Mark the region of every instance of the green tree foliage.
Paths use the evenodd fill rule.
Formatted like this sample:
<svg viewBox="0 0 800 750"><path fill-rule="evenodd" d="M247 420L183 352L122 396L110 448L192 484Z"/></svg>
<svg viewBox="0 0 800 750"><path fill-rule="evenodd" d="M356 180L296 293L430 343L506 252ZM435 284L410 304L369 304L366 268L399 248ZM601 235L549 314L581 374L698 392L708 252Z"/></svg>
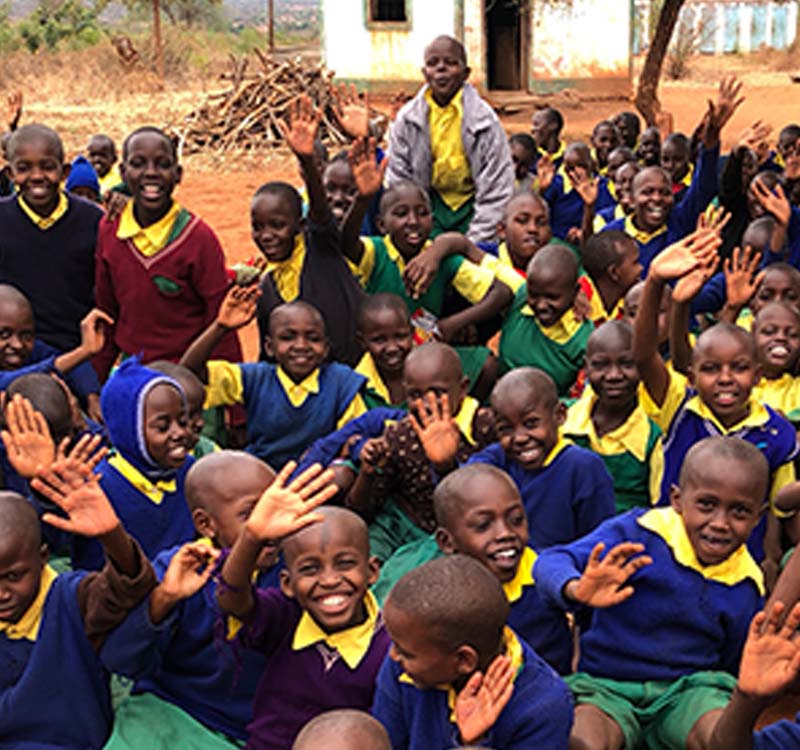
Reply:
<svg viewBox="0 0 800 750"><path fill-rule="evenodd" d="M64 45L75 48L96 44L103 35L97 18L107 4L107 0L97 0L94 4L86 5L78 0L39 0L38 4L29 16L18 24L17 31L30 52L35 53L43 49L53 51Z"/></svg>

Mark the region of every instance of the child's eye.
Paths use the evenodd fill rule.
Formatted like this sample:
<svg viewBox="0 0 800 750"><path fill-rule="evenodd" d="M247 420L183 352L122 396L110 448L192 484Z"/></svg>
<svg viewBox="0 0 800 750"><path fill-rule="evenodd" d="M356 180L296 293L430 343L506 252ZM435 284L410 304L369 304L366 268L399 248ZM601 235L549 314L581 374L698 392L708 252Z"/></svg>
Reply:
<svg viewBox="0 0 800 750"><path fill-rule="evenodd" d="M341 558L336 561L336 568L340 570L345 570L352 569L357 563L356 558Z"/></svg>
<svg viewBox="0 0 800 750"><path fill-rule="evenodd" d="M311 575L315 574L320 567L315 563L306 563L301 565L298 569L298 573L302 575Z"/></svg>
<svg viewBox="0 0 800 750"><path fill-rule="evenodd" d="M529 430L532 430L537 428L539 424L539 419L526 419L523 423L524 427Z"/></svg>
<svg viewBox="0 0 800 750"><path fill-rule="evenodd" d="M525 513L515 513L509 517L509 522L512 527L519 527L523 525L525 521Z"/></svg>

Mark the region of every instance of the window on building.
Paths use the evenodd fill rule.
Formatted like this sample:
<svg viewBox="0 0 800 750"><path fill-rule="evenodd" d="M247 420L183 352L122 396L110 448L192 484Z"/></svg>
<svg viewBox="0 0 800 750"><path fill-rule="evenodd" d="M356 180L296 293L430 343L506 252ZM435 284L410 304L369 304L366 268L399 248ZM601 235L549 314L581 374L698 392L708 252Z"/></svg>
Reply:
<svg viewBox="0 0 800 750"><path fill-rule="evenodd" d="M369 0L370 16L371 23L380 23L384 22L393 23L405 23L409 21L406 5L406 0Z"/></svg>

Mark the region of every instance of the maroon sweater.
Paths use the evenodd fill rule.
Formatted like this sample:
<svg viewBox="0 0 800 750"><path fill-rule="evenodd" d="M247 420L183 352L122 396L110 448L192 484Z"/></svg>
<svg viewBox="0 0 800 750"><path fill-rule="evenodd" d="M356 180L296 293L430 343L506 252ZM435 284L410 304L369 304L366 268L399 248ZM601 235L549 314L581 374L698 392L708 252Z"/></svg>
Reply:
<svg viewBox="0 0 800 750"><path fill-rule="evenodd" d="M118 219L112 222L102 219L99 224L96 254L95 283L96 305L114 318L116 323L104 349L92 362L101 379L105 379L119 351L129 355L142 353L144 363L159 359L178 361L190 344L214 319L229 284L223 251L213 230L198 217L193 216L180 235L159 252L148 258L141 254L130 240L117 239ZM239 362L243 358L236 332L230 332L215 350L213 358Z"/></svg>

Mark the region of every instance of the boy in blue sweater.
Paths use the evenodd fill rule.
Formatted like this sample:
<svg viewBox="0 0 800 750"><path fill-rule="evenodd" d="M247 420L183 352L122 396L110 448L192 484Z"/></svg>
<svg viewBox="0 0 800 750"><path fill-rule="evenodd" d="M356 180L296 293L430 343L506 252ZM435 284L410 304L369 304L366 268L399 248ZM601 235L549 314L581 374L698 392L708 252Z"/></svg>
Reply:
<svg viewBox="0 0 800 750"><path fill-rule="evenodd" d="M533 571L546 597L566 608L591 607L591 625L582 636L579 671L567 679L578 704L569 747L596 750L630 750L643 744L668 750L709 750L726 746L711 743L714 726L731 693L749 622L762 603L764 577L744 545L758 521L769 475L766 459L757 448L736 437L703 439L687 453L669 509L634 510L610 520L579 541L541 552Z"/></svg>
<svg viewBox="0 0 800 750"><path fill-rule="evenodd" d="M215 639L216 608L214 602L217 583L211 576L221 550L229 549L235 542L257 500L275 479L273 470L253 456L244 452L220 451L196 461L186 476L186 496L200 541L164 550L152 563L160 582L148 599L135 609L104 645L103 658L109 668L135 680L131 696L117 709L113 733L106 750L171 749L176 737L204 748L229 748L246 739L246 728L252 717L252 699L265 662L262 654L243 648L238 664L220 656ZM256 585L260 588L279 585L276 545L265 545L257 564Z"/></svg>
<svg viewBox="0 0 800 750"><path fill-rule="evenodd" d="M0 661L4 665L0 673L0 746L7 748L35 748L39 750L100 750L106 741L112 721L109 675L97 655L108 633L149 593L155 583L152 569L138 545L124 531L93 471L102 453L92 456L93 443L86 437L66 459L59 460L34 481L34 488L58 507L59 514L46 514L43 520L66 532L94 537L101 543L108 561L100 573L75 572L60 575L47 564L47 548L42 545L40 524L32 505L18 493L0 493Z"/></svg>
<svg viewBox="0 0 800 750"><path fill-rule="evenodd" d="M509 606L498 580L486 567L466 556L450 555L429 562L405 575L391 591L384 610L384 618L393 644L378 676L373 713L387 728L394 750L446 750L455 746L488 745L510 750L538 748L566 750L572 717L572 705L567 688L553 670L506 626Z"/></svg>

